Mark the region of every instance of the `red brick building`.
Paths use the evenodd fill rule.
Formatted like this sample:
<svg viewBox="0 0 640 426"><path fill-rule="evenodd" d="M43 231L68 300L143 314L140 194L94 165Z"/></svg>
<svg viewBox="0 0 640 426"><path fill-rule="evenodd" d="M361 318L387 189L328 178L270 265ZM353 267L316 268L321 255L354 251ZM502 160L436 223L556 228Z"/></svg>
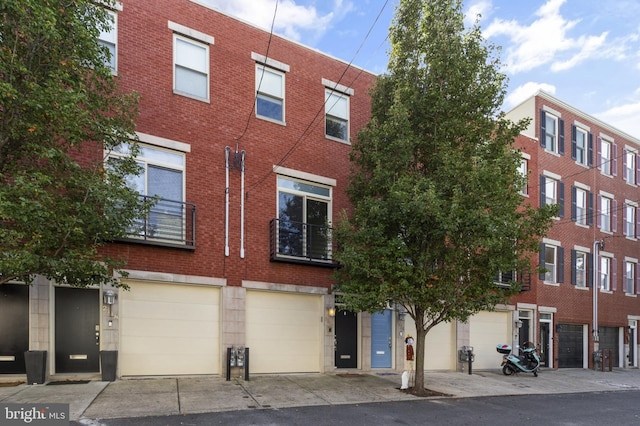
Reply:
<svg viewBox="0 0 640 426"><path fill-rule="evenodd" d="M552 367L600 367L600 354L605 353L605 366L624 367L638 367L638 335L636 327L640 314L640 262L640 220L638 207L640 202L640 141L544 92L540 92L507 113L512 120L529 117L532 121L518 140L528 172L528 187L525 195L533 205L559 204L560 211L546 237L541 243L539 263L546 268L546 273L533 277L531 290L521 294L513 300L523 325L520 329L520 342L530 340L539 344L545 365Z"/></svg>

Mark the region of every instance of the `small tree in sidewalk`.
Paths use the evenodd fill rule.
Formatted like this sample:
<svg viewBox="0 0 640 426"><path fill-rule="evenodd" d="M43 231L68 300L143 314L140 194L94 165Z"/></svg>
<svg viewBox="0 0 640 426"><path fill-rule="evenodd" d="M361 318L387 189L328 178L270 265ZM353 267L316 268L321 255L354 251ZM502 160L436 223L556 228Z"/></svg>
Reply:
<svg viewBox="0 0 640 426"><path fill-rule="evenodd" d="M389 303L401 305L416 324L416 363L415 394L424 394L425 336L438 324L456 320L465 321L476 312L493 309L519 289L516 274L508 289L497 287L494 279L499 272L528 272L539 241L550 225L555 208L548 206L537 210L527 205L519 191L524 181L519 172L521 155L514 147L515 138L526 125L526 121L515 123L506 120L500 110L504 98L506 79L499 71L500 63L493 46L487 45L477 24L465 30L461 2L457 0L401 0L390 31L391 51L388 74L380 76L372 93L372 117L353 145L352 168L348 190L353 209L344 213L335 230L337 247L335 258L343 266L336 274L338 289L347 307L354 310L375 312L384 309Z"/></svg>

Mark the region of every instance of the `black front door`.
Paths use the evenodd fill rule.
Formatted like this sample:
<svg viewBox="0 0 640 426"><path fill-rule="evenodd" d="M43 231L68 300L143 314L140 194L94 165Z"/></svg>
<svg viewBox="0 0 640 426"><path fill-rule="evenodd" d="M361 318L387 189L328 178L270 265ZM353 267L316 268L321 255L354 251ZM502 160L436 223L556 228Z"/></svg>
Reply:
<svg viewBox="0 0 640 426"><path fill-rule="evenodd" d="M541 366L549 367L550 345L550 323L544 322L540 322L540 350Z"/></svg>
<svg viewBox="0 0 640 426"><path fill-rule="evenodd" d="M613 367L619 367L619 332L617 327L601 327L599 331L600 341L599 347L606 359L605 367L608 368L610 364Z"/></svg>
<svg viewBox="0 0 640 426"><path fill-rule="evenodd" d="M336 312L335 323L335 364L336 368L357 368L357 314L353 312L345 310L339 310Z"/></svg>
<svg viewBox="0 0 640 426"><path fill-rule="evenodd" d="M558 346L558 367L563 368L583 368L583 326L578 324L558 324L558 337L559 341Z"/></svg>
<svg viewBox="0 0 640 426"><path fill-rule="evenodd" d="M14 374L25 373L25 367L24 352L29 349L29 286L16 284L2 284L0 287L0 374Z"/></svg>
<svg viewBox="0 0 640 426"><path fill-rule="evenodd" d="M57 287L55 291L55 372L60 373L99 372L99 358L100 336L99 315L100 311L99 300L99 291L95 289L85 289Z"/></svg>

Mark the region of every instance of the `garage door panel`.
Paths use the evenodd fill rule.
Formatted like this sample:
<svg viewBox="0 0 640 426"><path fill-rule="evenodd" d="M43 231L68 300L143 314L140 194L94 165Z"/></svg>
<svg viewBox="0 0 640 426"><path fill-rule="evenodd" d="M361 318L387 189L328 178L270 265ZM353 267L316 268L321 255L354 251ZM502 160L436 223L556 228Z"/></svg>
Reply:
<svg viewBox="0 0 640 426"><path fill-rule="evenodd" d="M129 282L131 291L121 293L121 349L120 353L121 375L220 374L220 322L219 289L210 287L175 284L164 284Z"/></svg>
<svg viewBox="0 0 640 426"><path fill-rule="evenodd" d="M322 328L322 296L269 292L247 291L246 307L247 346L251 349L251 371L258 373L303 372L320 372L320 363L322 352L321 338Z"/></svg>
<svg viewBox="0 0 640 426"><path fill-rule="evenodd" d="M455 323L440 323L429 331L426 336L425 343L425 370L455 370L456 366L455 349ZM405 320L405 334L415 337L416 333L415 323L413 319L407 316Z"/></svg>
<svg viewBox="0 0 640 426"><path fill-rule="evenodd" d="M481 369L495 369L500 367L501 357L495 350L496 345L502 343L511 344L511 339L509 329L511 314L510 312L480 312L469 319L470 329L470 344L474 349L475 360L472 368Z"/></svg>

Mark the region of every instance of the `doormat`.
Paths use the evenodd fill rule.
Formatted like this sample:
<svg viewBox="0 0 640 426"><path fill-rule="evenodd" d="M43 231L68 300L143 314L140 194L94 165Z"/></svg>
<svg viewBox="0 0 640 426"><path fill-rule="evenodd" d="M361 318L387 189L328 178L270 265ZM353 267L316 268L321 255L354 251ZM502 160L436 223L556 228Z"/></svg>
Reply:
<svg viewBox="0 0 640 426"><path fill-rule="evenodd" d="M86 384L90 382L90 380L69 380L67 381L55 381L47 383L47 385L59 385L78 384Z"/></svg>
<svg viewBox="0 0 640 426"><path fill-rule="evenodd" d="M341 373L336 375L340 377L347 378L361 377L363 376L362 374L352 373Z"/></svg>
<svg viewBox="0 0 640 426"><path fill-rule="evenodd" d="M0 387L14 387L24 383L23 381L17 381L13 382L0 382Z"/></svg>

